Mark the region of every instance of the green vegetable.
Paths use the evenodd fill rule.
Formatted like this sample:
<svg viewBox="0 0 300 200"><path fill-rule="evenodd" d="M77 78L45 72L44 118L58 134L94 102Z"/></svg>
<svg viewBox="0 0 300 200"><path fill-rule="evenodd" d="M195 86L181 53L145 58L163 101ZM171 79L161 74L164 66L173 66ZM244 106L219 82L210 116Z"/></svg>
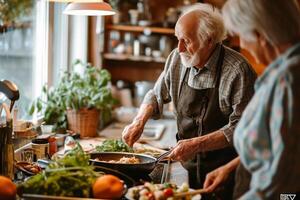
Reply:
<svg viewBox="0 0 300 200"><path fill-rule="evenodd" d="M22 193L50 195L60 196L77 197L91 197L91 187L95 180L103 173L95 172L92 166L89 166L89 155L85 154L80 145L77 145L74 149L70 151L62 158L56 160L47 167L45 171L32 177L23 183L18 186L18 190Z"/></svg>
<svg viewBox="0 0 300 200"><path fill-rule="evenodd" d="M106 139L102 144L103 145L96 146L96 151L101 152L133 152L133 149L126 144L121 140L110 139Z"/></svg>

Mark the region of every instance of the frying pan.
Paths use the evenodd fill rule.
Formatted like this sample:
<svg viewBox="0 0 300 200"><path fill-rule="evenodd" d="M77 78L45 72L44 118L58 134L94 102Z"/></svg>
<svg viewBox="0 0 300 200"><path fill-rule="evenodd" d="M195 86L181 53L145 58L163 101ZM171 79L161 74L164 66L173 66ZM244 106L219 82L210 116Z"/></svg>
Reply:
<svg viewBox="0 0 300 200"><path fill-rule="evenodd" d="M124 172L132 172L136 173L147 174L151 173L157 164L164 158L171 153L168 151L159 156L158 158L154 158L154 157L147 155L134 153L116 152L110 152L92 153L90 154L91 158L90 161L93 165L106 167L112 169L118 170ZM123 157L135 157L139 159L140 163L135 164L115 163L111 163L107 161L115 160L118 161ZM98 158L100 161L94 159Z"/></svg>

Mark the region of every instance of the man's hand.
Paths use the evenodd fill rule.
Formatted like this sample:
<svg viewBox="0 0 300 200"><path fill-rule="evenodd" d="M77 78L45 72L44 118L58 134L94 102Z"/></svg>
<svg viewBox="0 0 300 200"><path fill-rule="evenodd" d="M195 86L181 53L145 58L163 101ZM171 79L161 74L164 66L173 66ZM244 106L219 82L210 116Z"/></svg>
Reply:
<svg viewBox="0 0 300 200"><path fill-rule="evenodd" d="M122 133L122 140L126 143L131 147L132 147L134 143L138 140L143 132L144 126L143 122L139 120L134 120L133 122L125 127Z"/></svg>
<svg viewBox="0 0 300 200"><path fill-rule="evenodd" d="M138 140L143 132L143 131L145 124L152 114L154 109L154 106L150 104L142 104L136 117L133 121L132 123L125 127L122 133L122 140L130 146L132 147L134 143Z"/></svg>
<svg viewBox="0 0 300 200"><path fill-rule="evenodd" d="M196 140L194 139L188 139L184 140L180 140L177 144L173 149L170 155L169 156L172 160L181 161L185 161L193 158L197 152L195 152Z"/></svg>

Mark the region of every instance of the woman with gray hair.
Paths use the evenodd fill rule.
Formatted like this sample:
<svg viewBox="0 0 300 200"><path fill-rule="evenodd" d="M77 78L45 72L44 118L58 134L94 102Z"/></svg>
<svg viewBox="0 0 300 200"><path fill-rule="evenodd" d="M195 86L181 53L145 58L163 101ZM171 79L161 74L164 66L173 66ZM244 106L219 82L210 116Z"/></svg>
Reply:
<svg viewBox="0 0 300 200"><path fill-rule="evenodd" d="M294 199L296 195L300 196L300 158L299 160L300 150L300 105L300 13L296 1L270 0L230 0L223 6L223 14L225 25L230 32L239 35L241 47L249 50L258 62L268 66L260 78L256 81L255 90L255 94L245 110L234 134L234 145L239 155L238 158L208 174L204 186L208 191L212 191L226 179L228 173L235 169L240 162L250 172L252 177L249 190L245 192L241 198L250 200L261 199Z"/></svg>

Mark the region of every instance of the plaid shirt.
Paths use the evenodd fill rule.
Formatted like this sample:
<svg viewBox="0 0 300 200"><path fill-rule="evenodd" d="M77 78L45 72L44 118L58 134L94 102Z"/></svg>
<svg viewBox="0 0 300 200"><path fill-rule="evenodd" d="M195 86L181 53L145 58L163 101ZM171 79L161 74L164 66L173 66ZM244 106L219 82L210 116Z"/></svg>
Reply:
<svg viewBox="0 0 300 200"><path fill-rule="evenodd" d="M229 123L221 129L229 143L232 143L233 139L233 133L236 125L239 120L244 109L254 93L254 83L256 78L256 74L246 60L237 52L224 46L225 52L219 88L219 103L220 109L225 115L229 115ZM158 79L153 89L148 92L145 97L143 103L152 104L156 107L153 118L158 118L162 115L163 109L163 105L172 101L174 108L174 113L177 117L177 111L179 92L183 81L184 75L187 69L181 62L180 56L178 50L174 49L170 54L166 62L164 70ZM214 88L216 85L216 75L217 77L216 69L217 61L220 53L221 45L218 44L203 69L191 68L189 76L188 85L193 88L200 89Z"/></svg>
<svg viewBox="0 0 300 200"><path fill-rule="evenodd" d="M300 117L300 94L299 90L300 82L300 43L298 43L281 56L269 66L262 76L257 81L255 85L255 94L243 114L234 134L234 144L245 167L251 172L252 176L250 189L241 199L249 200L264 199L286 199L284 194L300 192L300 125L299 121Z"/></svg>

